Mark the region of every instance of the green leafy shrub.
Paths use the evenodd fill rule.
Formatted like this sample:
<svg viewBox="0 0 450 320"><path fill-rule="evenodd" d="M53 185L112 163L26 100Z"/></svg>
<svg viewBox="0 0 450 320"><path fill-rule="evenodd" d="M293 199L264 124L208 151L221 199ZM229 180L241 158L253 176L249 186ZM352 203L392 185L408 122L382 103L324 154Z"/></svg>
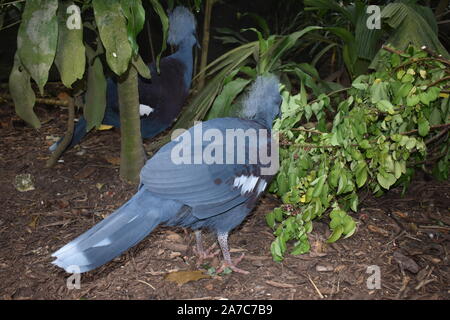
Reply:
<svg viewBox="0 0 450 320"><path fill-rule="evenodd" d="M281 261L288 249L288 242L294 241L290 254L300 254L309 251L308 234L312 229L312 220L329 212L331 235L327 242L333 242L342 237L349 237L355 232L357 225L347 211L357 211L359 202L358 191L366 188L378 195L398 184L406 188L417 165L425 168L430 160L434 162L433 173L439 178L448 179L450 157L449 148L450 109L449 94L445 87L450 79L447 74L450 62L444 59L431 57L425 52L410 47L407 52L398 54L384 51L382 55L383 66L376 73L359 76L347 90L345 98L321 94L314 100L308 102L303 88L297 95L292 95L287 91L283 91L282 118L277 120L274 127L280 134L280 170L269 190L281 197L283 204L268 214L266 218L268 225L273 228L276 238L271 247L274 260ZM335 115L332 122L327 120L327 113Z"/></svg>

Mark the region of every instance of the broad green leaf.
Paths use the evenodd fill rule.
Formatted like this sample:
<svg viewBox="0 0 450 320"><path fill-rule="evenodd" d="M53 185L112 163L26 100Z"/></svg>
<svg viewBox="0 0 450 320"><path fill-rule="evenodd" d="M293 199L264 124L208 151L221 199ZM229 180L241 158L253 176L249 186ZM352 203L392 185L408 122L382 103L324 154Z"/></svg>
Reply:
<svg viewBox="0 0 450 320"><path fill-rule="evenodd" d="M282 222L283 220L283 212L281 208L275 208L273 211L275 220L278 222Z"/></svg>
<svg viewBox="0 0 450 320"><path fill-rule="evenodd" d="M22 21L19 28L17 39L17 48L21 63L36 82L39 88L41 94L43 94L43 88L47 81L50 68L54 60L57 46L58 36L58 24L56 11L58 7L58 0L28 0L25 4L25 8L22 17Z"/></svg>
<svg viewBox="0 0 450 320"><path fill-rule="evenodd" d="M98 56L94 61L93 65L88 68L88 77L86 99L86 103L84 109L84 116L87 122L86 131L90 131L94 127L99 127L102 123L104 117L104 113L106 105L106 91L107 83L104 75L101 61Z"/></svg>
<svg viewBox="0 0 450 320"><path fill-rule="evenodd" d="M285 52L293 47L299 39L309 32L322 29L321 27L315 26L309 26L301 30L293 33L287 36L281 37L277 44L270 48L266 53L267 57L263 57L263 59L269 59L270 56L270 61L267 65L267 71L271 70L274 64L278 63L279 60Z"/></svg>
<svg viewBox="0 0 450 320"><path fill-rule="evenodd" d="M275 225L275 216L273 211L271 212L269 212L266 216L266 222L270 228L273 228Z"/></svg>
<svg viewBox="0 0 450 320"><path fill-rule="evenodd" d="M74 6L74 1L62 1L58 9L58 41L55 59L55 63L61 75L61 80L66 87L71 88L72 84L78 79L82 79L84 74L86 61L85 48L83 41L83 29L80 12L77 6ZM73 19L75 21L70 21L69 19ZM75 9L73 11L69 9Z"/></svg>
<svg viewBox="0 0 450 320"><path fill-rule="evenodd" d="M310 184L315 187L314 188L313 190L312 197L318 197L321 195L325 181L326 181L327 176L326 174L319 177L314 181Z"/></svg>
<svg viewBox="0 0 450 320"><path fill-rule="evenodd" d="M359 145L361 148L366 149L370 149L371 147L370 142L366 139L365 139L361 141Z"/></svg>
<svg viewBox="0 0 450 320"><path fill-rule="evenodd" d="M391 28L390 36L386 43L395 48L401 50L405 50L411 44L419 48L424 45L433 51L442 54L445 58L450 58L450 55L438 39L436 20L429 17L434 15L428 7L420 6L412 3L416 1L397 1L387 5L383 8L381 16L384 22L388 24ZM383 63L383 49L380 49L375 57L372 61L370 68L379 69Z"/></svg>
<svg viewBox="0 0 450 320"><path fill-rule="evenodd" d="M367 27L367 22L371 14L368 13L365 6L363 6L362 10L355 9L355 17L356 21L355 30L355 41L356 49L359 60L364 61L368 61L365 63L366 67L360 71L366 72L368 66L370 61L374 58L379 48L379 40L382 35L382 30L374 28L371 29ZM400 59L397 55L392 55L393 57L393 64L395 65L396 60L395 56L400 60ZM358 7L358 3L356 3L356 7Z"/></svg>
<svg viewBox="0 0 450 320"><path fill-rule="evenodd" d="M289 189L288 180L284 172L282 172L277 175L278 193L280 195L282 195L286 193Z"/></svg>
<svg viewBox="0 0 450 320"><path fill-rule="evenodd" d="M396 181L397 180L393 174L384 172L379 172L377 175L377 180L381 186L385 189L389 189Z"/></svg>
<svg viewBox="0 0 450 320"><path fill-rule="evenodd" d="M393 67L396 67L400 65L401 61L401 59L399 55L397 54L392 54L391 57L391 63ZM401 79L401 75L399 78L397 74L397 78L400 79Z"/></svg>
<svg viewBox="0 0 450 320"><path fill-rule="evenodd" d="M441 91L439 87L430 87L427 91L428 97L430 101L431 102L436 101L434 100L438 99L440 92Z"/></svg>
<svg viewBox="0 0 450 320"><path fill-rule="evenodd" d="M338 195L344 193L347 187L348 181L348 179L345 173L343 171L339 179L337 194Z"/></svg>
<svg viewBox="0 0 450 320"><path fill-rule="evenodd" d="M425 136L429 133L430 127L429 121L424 118L424 117L420 117L418 120L418 129L419 135L424 136Z"/></svg>
<svg viewBox="0 0 450 320"><path fill-rule="evenodd" d="M388 84L385 82L375 82L370 88L370 93L371 101L372 103L376 103L380 101L381 100L389 100L388 89Z"/></svg>
<svg viewBox="0 0 450 320"><path fill-rule="evenodd" d="M359 90L366 90L368 87L369 86L365 83L352 83L352 87L353 87Z"/></svg>
<svg viewBox="0 0 450 320"><path fill-rule="evenodd" d="M408 45L412 44L418 47L425 45L432 50L441 54L448 58L450 57L448 53L439 41L437 34L436 19L431 20L426 17L429 8L412 4L398 2L391 3L384 7L382 11L382 18L392 29L391 37L386 41L391 44L396 48L402 50L406 49Z"/></svg>
<svg viewBox="0 0 450 320"><path fill-rule="evenodd" d="M395 92L396 96L401 97L407 97L412 88L413 87L411 83L403 83L400 87L398 91Z"/></svg>
<svg viewBox="0 0 450 320"><path fill-rule="evenodd" d="M414 76L408 73L406 73L403 77L401 81L404 83L410 83L414 81L415 80Z"/></svg>
<svg viewBox="0 0 450 320"><path fill-rule="evenodd" d="M441 113L438 107L433 107L433 109L431 113L429 121L430 121L430 125L434 126L442 123L442 120Z"/></svg>
<svg viewBox="0 0 450 320"><path fill-rule="evenodd" d="M284 252L283 247L284 243L282 241L281 237L278 237L272 242L271 247L271 252L274 260L278 262L282 261L283 259Z"/></svg>
<svg viewBox="0 0 450 320"><path fill-rule="evenodd" d="M419 96L420 102L421 102L426 105L428 106L430 104L431 100L431 99L430 95L426 92L422 92L417 96Z"/></svg>
<svg viewBox="0 0 450 320"><path fill-rule="evenodd" d="M295 246L291 253L292 255L296 255L303 254L309 252L310 248L310 244L309 244L308 240L304 241L299 241Z"/></svg>
<svg viewBox="0 0 450 320"><path fill-rule="evenodd" d="M338 185L339 179L341 172L341 171L338 165L336 164L335 164L332 169L330 173L329 178L328 180L331 187L336 188Z"/></svg>
<svg viewBox="0 0 450 320"><path fill-rule="evenodd" d="M394 166L395 166L394 173L395 178L398 179L400 178L403 172L403 170L402 163L399 161L395 161Z"/></svg>
<svg viewBox="0 0 450 320"><path fill-rule="evenodd" d="M9 77L9 88L15 107L16 114L22 119L34 128L40 128L41 124L33 109L35 102L35 94L31 86L30 80L30 76L26 69L22 65L17 51L14 58L14 64Z"/></svg>
<svg viewBox="0 0 450 320"><path fill-rule="evenodd" d="M340 238L343 233L344 229L342 225L338 225L333 231L331 235L326 241L327 243L331 243L335 242Z"/></svg>
<svg viewBox="0 0 450 320"><path fill-rule="evenodd" d="M126 24L127 28L128 37L131 47L133 51L133 56L137 56L139 48L137 41L137 37L143 28L145 21L145 11L142 5L141 0L120 0L122 11L125 16L127 20Z"/></svg>
<svg viewBox="0 0 450 320"><path fill-rule="evenodd" d="M355 212L357 212L357 208L359 203L359 199L356 193L353 193L350 198L350 208ZM346 220L344 220L344 225L347 224ZM346 219L347 217L351 220L351 217L347 216ZM345 234L345 229L344 232Z"/></svg>
<svg viewBox="0 0 450 320"><path fill-rule="evenodd" d="M360 160L362 161L358 161L358 164L355 171L356 178L356 182L359 189L360 188L366 183L368 174L367 165L365 162L366 161Z"/></svg>
<svg viewBox="0 0 450 320"><path fill-rule="evenodd" d="M102 43L106 51L106 61L113 72L119 76L125 73L128 69L130 60L132 56L132 50L131 45L128 39L127 22L126 18L122 13L122 8L120 0L93 0L92 3L95 15L95 19L99 32Z"/></svg>
<svg viewBox="0 0 450 320"><path fill-rule="evenodd" d="M407 141L405 145L408 150L412 150L416 145L416 139L414 138L407 137Z"/></svg>
<svg viewBox="0 0 450 320"><path fill-rule="evenodd" d="M394 107L390 101L386 100L381 100L377 102L377 107L380 111L390 113L388 114L392 114L391 115L395 113Z"/></svg>
<svg viewBox="0 0 450 320"><path fill-rule="evenodd" d="M342 224L342 218L338 216L335 217L334 216L330 222L330 227L332 230L336 228L340 225Z"/></svg>
<svg viewBox="0 0 450 320"><path fill-rule="evenodd" d="M347 215L345 220L344 221L344 227L343 234L345 235L344 238L345 239L351 236L355 232L356 228L356 222L348 215Z"/></svg>
<svg viewBox="0 0 450 320"><path fill-rule="evenodd" d="M414 94L412 95L408 95L406 98L406 102L408 107L411 107L417 105L420 101L420 99L418 95Z"/></svg>

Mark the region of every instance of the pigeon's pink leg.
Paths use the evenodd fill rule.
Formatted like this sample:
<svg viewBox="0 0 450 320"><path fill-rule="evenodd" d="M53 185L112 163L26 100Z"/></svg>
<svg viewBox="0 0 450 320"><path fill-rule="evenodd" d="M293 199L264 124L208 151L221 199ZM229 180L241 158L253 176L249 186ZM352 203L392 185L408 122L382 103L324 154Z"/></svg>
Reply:
<svg viewBox="0 0 450 320"><path fill-rule="evenodd" d="M200 230L196 230L195 232L196 240L196 247L194 247L194 251L196 255L197 255L199 259L197 262L198 266L202 264L204 259L212 258L218 255L220 251L221 250L217 250L214 252L212 252L216 246L216 243L215 243L207 249L205 251L203 247L202 235Z"/></svg>
<svg viewBox="0 0 450 320"><path fill-rule="evenodd" d="M230 255L228 244L228 233L218 233L218 240L223 254L224 260L221 266L216 272L216 273L220 273L224 271L227 267L231 269L233 271L239 273L245 274L249 274L249 272L241 269L236 266L244 257L244 254L233 262Z"/></svg>

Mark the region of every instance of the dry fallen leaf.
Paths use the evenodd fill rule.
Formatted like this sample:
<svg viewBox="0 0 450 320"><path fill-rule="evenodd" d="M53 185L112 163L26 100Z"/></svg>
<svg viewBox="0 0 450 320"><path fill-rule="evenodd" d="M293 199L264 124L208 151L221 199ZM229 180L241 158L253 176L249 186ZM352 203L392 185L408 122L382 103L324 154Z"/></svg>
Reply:
<svg viewBox="0 0 450 320"><path fill-rule="evenodd" d="M321 272L330 272L334 270L334 267L331 265L316 265L316 271Z"/></svg>
<svg viewBox="0 0 450 320"><path fill-rule="evenodd" d="M279 288L294 288L295 286L293 284L277 282L275 281L267 280L266 283L272 286Z"/></svg>
<svg viewBox="0 0 450 320"><path fill-rule="evenodd" d="M174 259L181 256L181 253L179 252L172 252L169 254L169 257L170 259Z"/></svg>
<svg viewBox="0 0 450 320"><path fill-rule="evenodd" d="M168 235L166 237L167 240L172 242L183 243L183 238L178 234L174 232L168 231Z"/></svg>
<svg viewBox="0 0 450 320"><path fill-rule="evenodd" d="M64 92L60 92L57 96L58 99L61 100L67 100L71 97L70 96L68 93Z"/></svg>
<svg viewBox="0 0 450 320"><path fill-rule="evenodd" d="M178 271L167 274L165 278L166 280L177 283L180 286L189 282L193 281L197 281L201 279L210 278L210 276L203 273L204 272L200 270L197 270L193 271Z"/></svg>
<svg viewBox="0 0 450 320"><path fill-rule="evenodd" d="M99 128L97 129L100 131L109 130L113 128L114 128L114 126L101 124Z"/></svg>
<svg viewBox="0 0 450 320"><path fill-rule="evenodd" d="M36 216L32 216L31 221L28 225L29 227L34 229L36 228L38 223L39 217L38 215L34 215Z"/></svg>
<svg viewBox="0 0 450 320"><path fill-rule="evenodd" d="M374 225L369 224L368 227L368 229L372 232L380 234L384 236L388 236L390 234L385 230L380 228Z"/></svg>
<svg viewBox="0 0 450 320"><path fill-rule="evenodd" d="M85 179L91 175L96 171L96 168L94 167L85 167L79 171L75 174L75 178L78 179L82 180Z"/></svg>
<svg viewBox="0 0 450 320"><path fill-rule="evenodd" d="M420 269L420 268L415 261L411 258L404 255L404 254L397 250L397 251L394 252L393 257L395 261L399 264L401 268L409 271L413 273L418 273Z"/></svg>
<svg viewBox="0 0 450 320"><path fill-rule="evenodd" d="M59 199L57 200L56 201L56 202L59 208L62 209L66 208L70 205L69 201L63 199Z"/></svg>
<svg viewBox="0 0 450 320"><path fill-rule="evenodd" d="M113 165L119 166L120 164L120 157L105 157L105 160L109 163Z"/></svg>
<svg viewBox="0 0 450 320"><path fill-rule="evenodd" d="M30 174L20 174L15 177L15 179L14 184L16 189L21 192L25 192L35 190L34 183L34 177Z"/></svg>
<svg viewBox="0 0 450 320"><path fill-rule="evenodd" d="M392 213L401 218L408 218L408 213L403 212L395 210L396 211L392 211Z"/></svg>

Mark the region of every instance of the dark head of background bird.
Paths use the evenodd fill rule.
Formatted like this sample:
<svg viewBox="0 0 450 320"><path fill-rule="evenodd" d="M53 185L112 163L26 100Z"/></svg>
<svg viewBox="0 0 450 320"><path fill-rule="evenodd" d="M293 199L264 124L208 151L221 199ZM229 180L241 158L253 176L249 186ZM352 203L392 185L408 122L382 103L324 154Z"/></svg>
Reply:
<svg viewBox="0 0 450 320"><path fill-rule="evenodd" d="M244 102L243 109L240 115L244 118L254 120L265 126L267 128L272 128L272 124L275 118L280 115L280 106L282 99L279 90L279 81L277 77L273 75L269 75L265 76L259 76L252 85Z"/></svg>
<svg viewBox="0 0 450 320"><path fill-rule="evenodd" d="M169 32L167 42L172 45L178 46L182 44L188 46L192 46L197 44L196 31L196 21L194 16L186 7L182 6L177 6L173 11L169 13Z"/></svg>

